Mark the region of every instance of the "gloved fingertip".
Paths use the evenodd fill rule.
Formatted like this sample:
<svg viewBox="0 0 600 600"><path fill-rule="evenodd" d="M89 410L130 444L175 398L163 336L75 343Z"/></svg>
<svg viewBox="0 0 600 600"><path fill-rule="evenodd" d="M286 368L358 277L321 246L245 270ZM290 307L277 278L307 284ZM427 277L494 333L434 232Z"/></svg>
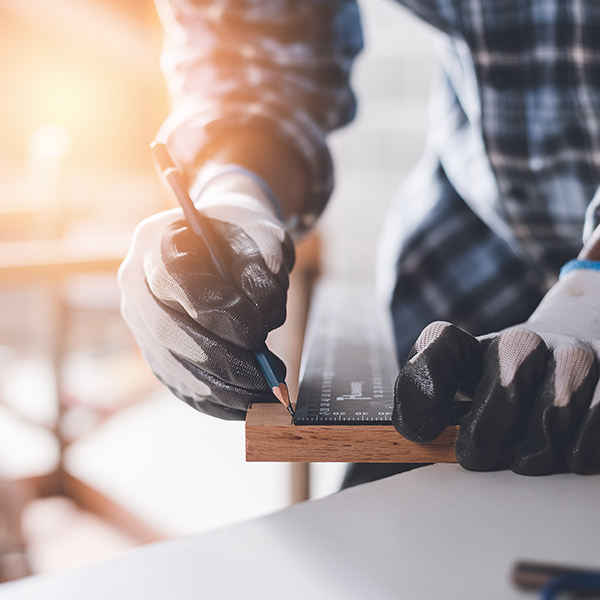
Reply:
<svg viewBox="0 0 600 600"><path fill-rule="evenodd" d="M392 416L392 422L397 431L405 438L411 441L421 443L432 441L440 435L447 425L446 414L438 409L439 400L425 393L419 384L418 366L410 364L403 368L397 378L394 390L395 401Z"/></svg>
<svg viewBox="0 0 600 600"><path fill-rule="evenodd" d="M495 461L490 461L482 457L471 454L469 455L462 455L457 452L455 454L459 465L466 470L477 472L487 472L492 470L495 464Z"/></svg>
<svg viewBox="0 0 600 600"><path fill-rule="evenodd" d="M455 455L458 463L464 468L471 471L488 471L492 469L496 463L498 458L497 453L484 450L476 447L471 443L461 438L459 433L455 442Z"/></svg>
<svg viewBox="0 0 600 600"><path fill-rule="evenodd" d="M556 471L557 463L556 458L548 453L541 455L527 455L518 457L510 468L516 474L528 476L541 476L548 475Z"/></svg>
<svg viewBox="0 0 600 600"><path fill-rule="evenodd" d="M438 437L452 421L454 416L453 401L460 382L464 380L467 373L473 370L479 373L481 364L481 350L479 342L471 335L450 323L442 322L434 322L423 331L412 350L408 362L399 373L394 390L394 407L392 422L399 433L408 440L418 442L428 442Z"/></svg>
<svg viewBox="0 0 600 600"><path fill-rule="evenodd" d="M566 465L568 470L576 474L585 474L589 462L586 458L585 453L579 452L567 456L566 461Z"/></svg>
<svg viewBox="0 0 600 600"><path fill-rule="evenodd" d="M566 452L566 464L568 469L572 472L582 474L590 470L590 465L600 459L600 404L596 403L588 410Z"/></svg>
<svg viewBox="0 0 600 600"><path fill-rule="evenodd" d="M514 461L510 468L514 473L529 476L540 476L549 474L555 471L557 466L557 452L555 441L548 431L547 422L553 420L547 416L545 420L536 414L535 418L531 419L529 427L521 439L514 445Z"/></svg>
<svg viewBox="0 0 600 600"><path fill-rule="evenodd" d="M472 395L473 401L470 413L462 419L460 429L455 442L455 452L457 460L465 469L476 471L489 471L500 461L518 432L520 422L526 417L529 403L538 383L543 377L545 370L546 347L541 339L530 331L515 328L486 339L483 343L484 350L482 374ZM510 377L506 377L506 366L507 354L509 359L514 359L512 366L514 370Z"/></svg>
<svg viewBox="0 0 600 600"><path fill-rule="evenodd" d="M408 417L400 411L394 409L392 416L392 422L396 430L406 439L412 442L421 443L431 442L443 432L447 425L445 420L437 419L432 419L430 415L426 415L422 418L411 416Z"/></svg>

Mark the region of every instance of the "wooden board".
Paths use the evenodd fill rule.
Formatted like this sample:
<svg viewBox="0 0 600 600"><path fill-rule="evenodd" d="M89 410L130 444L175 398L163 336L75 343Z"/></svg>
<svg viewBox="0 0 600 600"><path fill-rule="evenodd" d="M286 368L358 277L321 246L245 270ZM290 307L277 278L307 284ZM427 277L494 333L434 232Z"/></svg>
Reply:
<svg viewBox="0 0 600 600"><path fill-rule="evenodd" d="M458 426L449 426L435 441L419 444L406 440L390 425L293 425L286 409L281 404L255 404L250 406L246 421L246 460L250 462L368 462L437 463L457 463L454 453L454 441L458 432ZM498 462L498 466L508 466L514 461L511 449ZM600 465L600 450L588 462L593 466Z"/></svg>
<svg viewBox="0 0 600 600"><path fill-rule="evenodd" d="M429 443L419 444L405 440L391 425L293 425L289 414L283 406L278 404L256 404L250 406L246 421L246 460L268 462L392 462L417 463L431 462L442 463L455 463L454 448L454 440L458 430L457 426L448 427L439 438Z"/></svg>

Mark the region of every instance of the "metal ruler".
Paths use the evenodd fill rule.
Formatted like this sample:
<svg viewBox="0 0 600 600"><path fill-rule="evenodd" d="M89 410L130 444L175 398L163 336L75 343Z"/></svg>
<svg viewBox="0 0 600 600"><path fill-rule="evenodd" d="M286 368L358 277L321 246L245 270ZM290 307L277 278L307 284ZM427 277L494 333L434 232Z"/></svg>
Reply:
<svg viewBox="0 0 600 600"><path fill-rule="evenodd" d="M300 386L294 421L296 425L320 424L365 425L390 425L393 405L393 387L398 372L389 331L381 311L377 309L373 282L369 281L335 281L320 284L313 298L307 331L300 376Z"/></svg>

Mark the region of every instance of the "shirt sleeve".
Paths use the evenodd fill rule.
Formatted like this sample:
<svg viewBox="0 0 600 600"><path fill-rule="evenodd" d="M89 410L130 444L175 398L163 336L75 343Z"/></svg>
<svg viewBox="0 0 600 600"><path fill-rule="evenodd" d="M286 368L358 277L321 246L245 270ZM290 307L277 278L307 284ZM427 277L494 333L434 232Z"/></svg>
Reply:
<svg viewBox="0 0 600 600"><path fill-rule="evenodd" d="M351 63L364 44L356 0L155 0L166 34L161 64L166 77L173 105L171 114L157 136L167 144L181 168L191 171L202 159L202 151L217 137L242 129L257 129L275 136L292 146L304 162L309 176L309 193L298 221L299 231L310 227L324 208L333 188L332 160L325 139L327 133L351 121L356 113L356 101L349 83Z"/></svg>

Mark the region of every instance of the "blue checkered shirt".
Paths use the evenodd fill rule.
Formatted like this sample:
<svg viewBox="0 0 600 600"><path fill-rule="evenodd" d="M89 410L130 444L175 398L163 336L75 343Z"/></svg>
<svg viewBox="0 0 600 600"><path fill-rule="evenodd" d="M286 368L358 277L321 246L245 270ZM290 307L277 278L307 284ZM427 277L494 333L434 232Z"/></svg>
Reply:
<svg viewBox="0 0 600 600"><path fill-rule="evenodd" d="M423 326L435 319L449 319L478 335L525 320L555 279L561 265L578 253L584 230L589 233L599 220L600 150L600 2L593 0L405 0L401 3L440 31L440 55L444 73L433 87L426 156L399 196L399 205L411 203L405 218L399 208L395 231L394 284L390 291L401 360ZM333 188L332 165L326 142L326 133L349 122L355 114L355 99L348 82L352 61L362 46L359 12L353 0L156 0L168 34L162 61L175 107L162 130L184 164L202 161L202 152L217 136L243 128L260 128L289 143L305 161L311 190L301 215L300 228L309 227L320 214Z"/></svg>

